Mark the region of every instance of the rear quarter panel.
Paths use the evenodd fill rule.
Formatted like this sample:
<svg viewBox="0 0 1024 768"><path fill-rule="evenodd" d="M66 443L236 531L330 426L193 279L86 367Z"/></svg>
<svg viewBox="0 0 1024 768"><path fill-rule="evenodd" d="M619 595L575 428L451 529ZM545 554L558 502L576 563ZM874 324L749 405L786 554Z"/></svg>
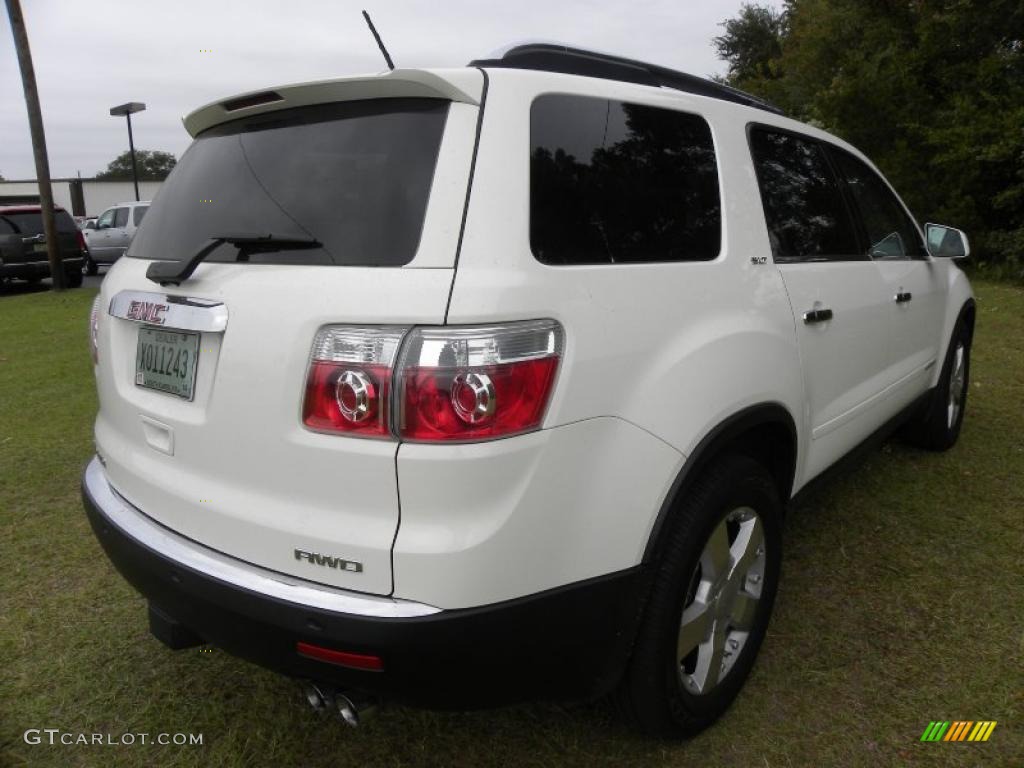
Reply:
<svg viewBox="0 0 1024 768"><path fill-rule="evenodd" d="M552 317L565 327L564 355L544 428L561 432L559 455L573 453L572 471L547 480L558 501L534 520L533 537L513 533L516 516L527 514L520 493L478 497L448 495L446 513L432 496L426 448L402 446L398 458L403 518L395 549L396 594L433 602L449 587L474 604L513 597L639 564L659 510L687 455L715 426L734 413L757 403L778 403L789 411L802 434L801 379L792 315L782 281L772 262L742 118L735 106L697 96L613 82L535 72L492 70L462 246L447 317L451 325ZM708 262L563 267L543 265L533 257L529 241L530 105L537 95L554 92L590 95L702 114L709 122L716 146L723 208L723 239L720 257ZM503 524L447 547L427 543L428 529L437 532L442 517L472 513ZM471 591L454 583L499 558L530 564L529 576L494 585L479 580ZM562 430L568 426L595 419L622 421L643 438L624 439L619 429ZM650 457L648 471L608 472L608 467L633 467L638 449ZM442 554L428 580L423 553ZM551 557L535 557L538 546ZM766 257L765 263L754 264L751 257Z"/></svg>

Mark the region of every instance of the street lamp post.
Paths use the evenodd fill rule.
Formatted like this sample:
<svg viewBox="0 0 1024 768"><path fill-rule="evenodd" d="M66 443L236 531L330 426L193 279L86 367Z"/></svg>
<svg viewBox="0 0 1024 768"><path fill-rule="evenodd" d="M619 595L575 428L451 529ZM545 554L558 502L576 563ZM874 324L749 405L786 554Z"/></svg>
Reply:
<svg viewBox="0 0 1024 768"><path fill-rule="evenodd" d="M134 102L129 102L110 109L110 116L118 116L125 115L127 122L131 161L135 195L136 202L140 200L138 185L138 180L136 162L133 140L131 120L131 114L145 110L146 107L144 103Z"/></svg>

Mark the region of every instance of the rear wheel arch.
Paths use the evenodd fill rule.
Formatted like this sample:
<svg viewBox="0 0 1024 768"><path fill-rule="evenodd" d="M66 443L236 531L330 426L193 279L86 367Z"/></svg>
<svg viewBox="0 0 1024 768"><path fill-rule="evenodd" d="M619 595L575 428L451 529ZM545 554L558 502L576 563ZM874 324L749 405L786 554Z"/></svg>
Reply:
<svg viewBox="0 0 1024 768"><path fill-rule="evenodd" d="M698 478L717 458L730 454L748 456L764 466L773 477L783 506L789 500L794 482L798 446L795 422L788 410L778 403L764 403L745 408L733 414L708 431L688 457L665 498L659 511L641 561L646 564L656 561L660 554L673 511Z"/></svg>

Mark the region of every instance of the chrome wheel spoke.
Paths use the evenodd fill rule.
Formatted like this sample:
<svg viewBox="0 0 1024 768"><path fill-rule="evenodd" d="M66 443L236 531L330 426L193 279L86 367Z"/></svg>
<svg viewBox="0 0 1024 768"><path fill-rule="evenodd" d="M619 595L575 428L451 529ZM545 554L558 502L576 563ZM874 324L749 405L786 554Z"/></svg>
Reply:
<svg viewBox="0 0 1024 768"><path fill-rule="evenodd" d="M764 532L759 518L755 514L751 519L741 523L737 536L729 550L735 565L730 575L731 579L737 580L745 581L747 573L753 568L764 553Z"/></svg>
<svg viewBox="0 0 1024 768"><path fill-rule="evenodd" d="M701 565L703 569L705 579L716 580L727 575L729 571L730 561L730 545L728 537L728 529L725 519L713 530L701 556Z"/></svg>
<svg viewBox="0 0 1024 768"><path fill-rule="evenodd" d="M759 599L741 590L736 595L732 604L731 617L731 624L733 628L741 631L748 632L753 628L758 606Z"/></svg>
<svg viewBox="0 0 1024 768"><path fill-rule="evenodd" d="M677 660L681 662L686 657L699 645L707 640L712 627L713 615L707 604L695 601L683 611L679 632L677 646Z"/></svg>
<svg viewBox="0 0 1024 768"><path fill-rule="evenodd" d="M706 693L717 684L720 678L726 640L726 634L723 622L717 622L712 630L711 637L700 646L697 663L692 678L697 690L702 693Z"/></svg>
<svg viewBox="0 0 1024 768"><path fill-rule="evenodd" d="M948 385L947 425L950 429L955 425L960 411L966 381L966 352L963 345L959 344L955 352Z"/></svg>

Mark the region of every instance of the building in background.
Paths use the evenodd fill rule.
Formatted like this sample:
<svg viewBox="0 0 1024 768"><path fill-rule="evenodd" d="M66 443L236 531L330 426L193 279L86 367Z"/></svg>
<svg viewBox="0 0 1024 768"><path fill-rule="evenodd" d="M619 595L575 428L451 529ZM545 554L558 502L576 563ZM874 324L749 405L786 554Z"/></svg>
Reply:
<svg viewBox="0 0 1024 768"><path fill-rule="evenodd" d="M53 196L55 204L64 208L76 216L97 216L105 210L117 203L133 200L135 196L132 180L99 180L88 178L54 178L52 182ZM40 203L39 190L36 180L0 181L0 205L22 203ZM163 181L139 181L139 195L141 200L152 200L162 185Z"/></svg>

